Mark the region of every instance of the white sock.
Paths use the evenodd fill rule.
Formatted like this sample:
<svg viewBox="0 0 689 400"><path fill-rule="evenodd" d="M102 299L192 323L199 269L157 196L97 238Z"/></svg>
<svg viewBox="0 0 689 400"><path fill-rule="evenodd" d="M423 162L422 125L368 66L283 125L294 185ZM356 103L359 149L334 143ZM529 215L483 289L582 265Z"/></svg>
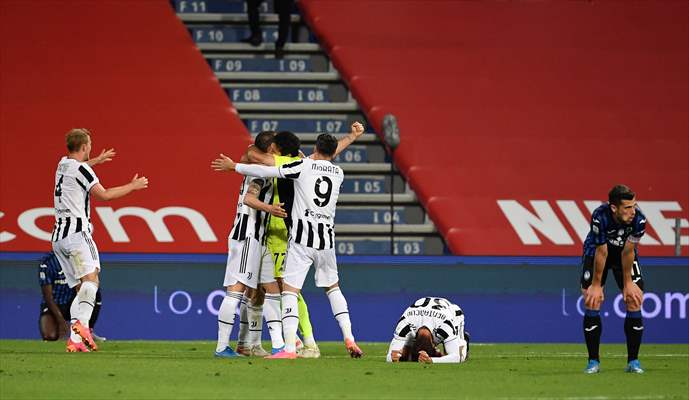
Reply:
<svg viewBox="0 0 689 400"><path fill-rule="evenodd" d="M247 339L248 339L249 330L248 315L248 307L247 305L249 301L248 296L244 295L241 301L240 308L240 323L238 335L237 347L244 347L249 344Z"/></svg>
<svg viewBox="0 0 689 400"><path fill-rule="evenodd" d="M266 293L265 298L263 311L271 339L272 344L272 348L276 349L284 346L285 344L283 338L281 314L281 298L279 294L274 294Z"/></svg>
<svg viewBox="0 0 689 400"><path fill-rule="evenodd" d="M76 295L70 306L70 325L78 321L77 315L79 314L79 299ZM70 337L73 342L77 343L82 342L81 337L75 333L70 329Z"/></svg>
<svg viewBox="0 0 689 400"><path fill-rule="evenodd" d="M87 328L89 327L89 323L95 304L96 294L98 290L98 287L96 283L91 281L86 281L81 284L81 287L77 295L79 305L77 317L83 326Z"/></svg>
<svg viewBox="0 0 689 400"><path fill-rule="evenodd" d="M248 305L247 310L247 319L249 328L249 332L247 342L248 346L260 345L261 343L263 324L263 304L259 305Z"/></svg>
<svg viewBox="0 0 689 400"><path fill-rule="evenodd" d="M304 336L303 342L305 346L312 347L316 345L315 339L313 335L309 335L311 336Z"/></svg>
<svg viewBox="0 0 689 400"><path fill-rule="evenodd" d="M297 294L292 292L284 291L282 293L282 319L283 333L285 341L285 352L296 352L296 334L298 327L299 320L298 313L298 305Z"/></svg>
<svg viewBox="0 0 689 400"><path fill-rule="evenodd" d="M216 348L216 351L221 352L229 345L229 340L232 330L237 306L241 301L243 294L240 292L228 292L221 303L218 316L218 340Z"/></svg>
<svg viewBox="0 0 689 400"><path fill-rule="evenodd" d="M330 302L332 312L340 327L344 340L349 339L354 340L352 332L347 303L339 287L328 290L327 295Z"/></svg>

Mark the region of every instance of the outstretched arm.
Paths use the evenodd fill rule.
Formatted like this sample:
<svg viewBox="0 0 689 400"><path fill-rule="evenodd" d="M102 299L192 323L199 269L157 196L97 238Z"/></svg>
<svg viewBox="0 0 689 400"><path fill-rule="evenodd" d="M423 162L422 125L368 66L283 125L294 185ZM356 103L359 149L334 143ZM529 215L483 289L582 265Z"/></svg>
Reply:
<svg viewBox="0 0 689 400"><path fill-rule="evenodd" d="M278 177L282 178L286 177L281 174L281 169L273 166L272 167L253 164L241 164L236 163L230 158L220 153L220 158L213 160L211 164L212 169L219 172L224 172L235 171L241 175L259 177L263 178L270 177Z"/></svg>
<svg viewBox="0 0 689 400"><path fill-rule="evenodd" d="M132 191L144 189L148 187L148 179L145 177L139 177L137 173L128 184L125 185L106 189L99 183L95 184L90 190L90 194L99 200L104 201L108 201L122 197L132 192Z"/></svg>
<svg viewBox="0 0 689 400"><path fill-rule="evenodd" d="M249 162L254 163L261 164L269 166L275 166L275 158L272 154L264 152L254 145L250 145L247 150L246 155Z"/></svg>

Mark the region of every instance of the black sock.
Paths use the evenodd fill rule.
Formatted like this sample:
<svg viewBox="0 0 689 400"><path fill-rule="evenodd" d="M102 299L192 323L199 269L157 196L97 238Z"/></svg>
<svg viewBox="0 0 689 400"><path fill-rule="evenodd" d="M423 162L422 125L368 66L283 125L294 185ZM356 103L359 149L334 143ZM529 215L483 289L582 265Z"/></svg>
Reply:
<svg viewBox="0 0 689 400"><path fill-rule="evenodd" d="M101 307L102 301L101 292L100 288L99 288L96 294L96 296L94 308L91 317L89 321L89 328L94 329L96 322L98 318Z"/></svg>
<svg viewBox="0 0 689 400"><path fill-rule="evenodd" d="M583 323L584 335L589 356L588 355L589 360L593 360L600 361L599 352L600 341L602 330L602 324L599 310L590 310L586 309Z"/></svg>
<svg viewBox="0 0 689 400"><path fill-rule="evenodd" d="M624 325L628 355L628 362L634 360L638 359L639 348L640 348L643 331L643 320L641 315L641 311L635 311L633 312L627 312Z"/></svg>

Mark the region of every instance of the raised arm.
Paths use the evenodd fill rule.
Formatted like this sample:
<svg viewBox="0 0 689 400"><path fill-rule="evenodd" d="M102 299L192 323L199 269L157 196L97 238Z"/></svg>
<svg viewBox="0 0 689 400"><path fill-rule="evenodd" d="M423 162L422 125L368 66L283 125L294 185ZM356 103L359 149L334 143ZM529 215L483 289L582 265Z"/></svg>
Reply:
<svg viewBox="0 0 689 400"><path fill-rule="evenodd" d="M148 187L148 179L145 177L139 177L137 173L128 184L125 185L106 189L99 183L95 184L90 190L90 194L94 196L97 200L106 201L113 200L124 196L132 192L132 191L144 189Z"/></svg>
<svg viewBox="0 0 689 400"><path fill-rule="evenodd" d="M351 125L351 132L346 136L339 140L337 148L333 156L336 156L344 150L364 133L364 125L357 121Z"/></svg>

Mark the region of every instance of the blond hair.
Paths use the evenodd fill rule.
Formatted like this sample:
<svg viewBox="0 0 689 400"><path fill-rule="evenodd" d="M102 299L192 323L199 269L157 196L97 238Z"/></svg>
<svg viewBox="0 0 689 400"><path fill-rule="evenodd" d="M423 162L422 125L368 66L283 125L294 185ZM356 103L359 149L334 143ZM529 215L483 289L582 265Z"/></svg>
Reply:
<svg viewBox="0 0 689 400"><path fill-rule="evenodd" d="M90 139L90 130L83 128L74 128L69 131L66 135L66 142L67 148L70 153L77 152L80 150L83 145L89 143Z"/></svg>

